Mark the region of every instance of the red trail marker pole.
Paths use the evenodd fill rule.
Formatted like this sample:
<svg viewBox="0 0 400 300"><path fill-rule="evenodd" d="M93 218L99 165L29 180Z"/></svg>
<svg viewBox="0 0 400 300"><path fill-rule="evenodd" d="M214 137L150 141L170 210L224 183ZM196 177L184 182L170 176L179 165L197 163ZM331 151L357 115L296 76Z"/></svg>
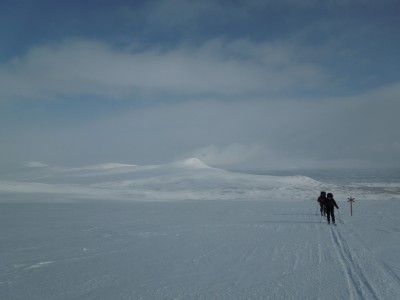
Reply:
<svg viewBox="0 0 400 300"><path fill-rule="evenodd" d="M350 203L350 207L351 217L352 215L352 205L354 201L355 203L355 198L352 198L351 195L348 199L348 202Z"/></svg>

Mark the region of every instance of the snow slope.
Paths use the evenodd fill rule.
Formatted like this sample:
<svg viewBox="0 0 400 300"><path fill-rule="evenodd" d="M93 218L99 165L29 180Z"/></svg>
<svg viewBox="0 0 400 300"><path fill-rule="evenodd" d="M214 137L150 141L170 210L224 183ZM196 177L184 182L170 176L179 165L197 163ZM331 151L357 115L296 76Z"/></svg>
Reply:
<svg viewBox="0 0 400 300"><path fill-rule="evenodd" d="M0 187L0 299L261 299L400 299L400 294L400 203L395 189L385 190L382 185L330 186L303 176L277 177L234 173L209 167L194 159L164 165L150 166L114 165L69 169L51 167L39 164L2 176ZM323 186L334 193L340 208L336 213L337 226L327 225L326 220L320 216L315 199ZM354 215L350 216L346 197L349 191L355 193ZM372 191L368 201L364 201L358 191L366 193Z"/></svg>
<svg viewBox="0 0 400 300"><path fill-rule="evenodd" d="M132 165L110 164L78 168L41 167L24 169L11 175L0 177L0 193L22 193L39 196L42 200L46 199L39 194L66 195L70 197L103 200L170 200L214 200L218 199L231 200L259 200L274 197L284 200L305 199L303 197L314 198L315 190L320 188L320 183L310 178L302 176L290 176L284 177L255 175L236 173L210 167L195 158L185 160L162 165L138 166Z"/></svg>

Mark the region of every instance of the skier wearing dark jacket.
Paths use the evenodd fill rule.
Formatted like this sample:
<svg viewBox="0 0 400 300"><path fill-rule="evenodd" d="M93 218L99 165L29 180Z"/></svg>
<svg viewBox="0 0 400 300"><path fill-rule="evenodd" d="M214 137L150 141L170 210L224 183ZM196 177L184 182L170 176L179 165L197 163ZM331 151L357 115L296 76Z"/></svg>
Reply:
<svg viewBox="0 0 400 300"><path fill-rule="evenodd" d="M326 193L327 192L321 191L320 195L317 200L319 202L320 206L320 212L322 217L322 215L324 216L326 215L325 208L324 204L325 204L326 197Z"/></svg>
<svg viewBox="0 0 400 300"><path fill-rule="evenodd" d="M325 202L325 209L326 211L328 224L330 224L330 217L332 217L332 221L334 225L335 224L335 220L334 209L335 206L338 210L339 208L336 202L333 197L333 195L332 193L328 193Z"/></svg>

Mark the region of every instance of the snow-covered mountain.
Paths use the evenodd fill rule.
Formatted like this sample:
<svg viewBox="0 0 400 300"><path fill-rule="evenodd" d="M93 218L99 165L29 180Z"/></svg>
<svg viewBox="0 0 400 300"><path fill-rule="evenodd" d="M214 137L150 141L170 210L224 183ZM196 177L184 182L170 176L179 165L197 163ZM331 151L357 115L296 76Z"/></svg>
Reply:
<svg viewBox="0 0 400 300"><path fill-rule="evenodd" d="M252 200L263 200L272 199L289 200L298 199L302 200L314 198L321 186L319 182L304 176L274 176L256 175L232 172L208 166L196 157L160 165L150 165L142 166L116 163L112 163L73 168L52 167L37 162L31 163L26 167L1 178L0 185L0 193L16 193L45 194L54 197L58 194L75 198L84 198L110 200L116 199L135 200L183 200L214 199L235 200L239 199Z"/></svg>
<svg viewBox="0 0 400 300"><path fill-rule="evenodd" d="M328 190L333 192L337 198L346 199L351 195L357 195L365 200L373 200L382 195L389 199L400 199L400 184L395 182L385 183L348 183L338 186L330 183L317 181L309 177L300 175L292 176L280 176L258 175L228 171L212 167L207 165L197 158L187 159L159 165L146 165L142 166L132 164L110 163L70 168L51 166L38 162L32 162L0 176L0 194L12 195L21 193L45 201L56 201L61 198L65 201L82 199L150 201L165 200L171 201L186 200L212 200L216 199L229 200L268 200L272 199L281 201L302 200L315 200L321 190ZM1 197L1 201L8 201L8 197ZM23 200L24 196L17 199Z"/></svg>

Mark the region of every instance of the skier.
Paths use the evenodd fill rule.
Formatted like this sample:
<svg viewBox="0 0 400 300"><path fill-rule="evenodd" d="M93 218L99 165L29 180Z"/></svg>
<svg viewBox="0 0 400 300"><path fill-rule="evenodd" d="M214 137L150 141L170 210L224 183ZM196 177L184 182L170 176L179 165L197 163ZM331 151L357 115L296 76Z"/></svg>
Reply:
<svg viewBox="0 0 400 300"><path fill-rule="evenodd" d="M334 225L335 224L335 220L334 209L335 206L338 210L339 208L336 202L333 197L333 194L328 192L327 197L325 200L325 209L326 211L328 224L330 224L330 217L332 217L332 221Z"/></svg>
<svg viewBox="0 0 400 300"><path fill-rule="evenodd" d="M320 206L320 212L322 217L322 215L325 216L326 214L325 207L324 203L325 205L326 196L326 192L322 191L321 191L320 195L317 200L319 202Z"/></svg>

